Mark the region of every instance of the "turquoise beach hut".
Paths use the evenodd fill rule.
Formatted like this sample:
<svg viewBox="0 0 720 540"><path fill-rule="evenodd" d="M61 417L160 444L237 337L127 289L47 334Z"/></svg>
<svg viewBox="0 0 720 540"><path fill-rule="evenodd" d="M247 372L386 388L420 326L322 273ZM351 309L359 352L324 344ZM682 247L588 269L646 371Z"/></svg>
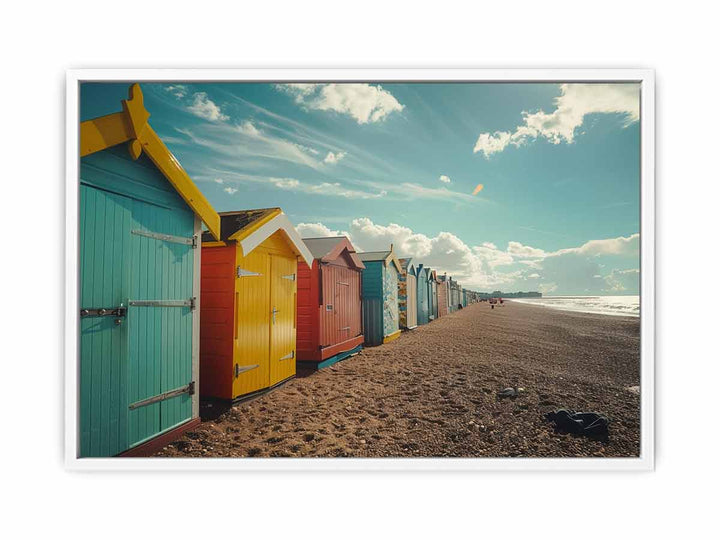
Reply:
<svg viewBox="0 0 720 540"><path fill-rule="evenodd" d="M366 252L357 254L365 266L362 275L362 292L363 326L366 346L375 346L392 341L400 336L400 323L398 299L398 290L399 274L402 270L401 263L395 255L392 244L389 251Z"/></svg>
<svg viewBox="0 0 720 540"><path fill-rule="evenodd" d="M429 278L428 278L430 270L419 263L417 274L417 321L418 325L423 325L428 324L430 320L429 283Z"/></svg>
<svg viewBox="0 0 720 540"><path fill-rule="evenodd" d="M428 284L427 282L428 290L428 299L429 313L428 318L430 322L438 318L438 313L437 272L428 268L427 268Z"/></svg>
<svg viewBox="0 0 720 540"><path fill-rule="evenodd" d="M79 221L79 434L79 457L106 457L118 455L145 455L158 449L200 422L197 387L199 371L200 238L202 221L217 240L221 219L149 124L139 84L131 85L129 99L122 101L122 111L82 121L80 128Z"/></svg>

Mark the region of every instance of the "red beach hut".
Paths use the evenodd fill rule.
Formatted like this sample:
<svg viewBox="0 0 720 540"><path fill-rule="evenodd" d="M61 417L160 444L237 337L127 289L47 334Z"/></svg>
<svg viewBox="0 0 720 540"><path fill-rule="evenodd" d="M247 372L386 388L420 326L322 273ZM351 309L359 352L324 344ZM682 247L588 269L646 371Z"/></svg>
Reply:
<svg viewBox="0 0 720 540"><path fill-rule="evenodd" d="M360 351L364 340L362 329L361 274L365 267L347 237L333 237L302 239L314 258L310 268L305 262L298 262L297 311L298 320L297 333L297 366L318 369L331 365Z"/></svg>

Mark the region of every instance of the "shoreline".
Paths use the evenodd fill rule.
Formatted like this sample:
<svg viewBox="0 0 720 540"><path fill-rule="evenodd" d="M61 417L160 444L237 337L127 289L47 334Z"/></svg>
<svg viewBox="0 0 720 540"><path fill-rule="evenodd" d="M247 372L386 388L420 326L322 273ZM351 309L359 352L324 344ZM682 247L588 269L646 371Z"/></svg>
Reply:
<svg viewBox="0 0 720 540"><path fill-rule="evenodd" d="M631 314L619 312L601 311L599 310L591 311L587 309L574 309L566 307L560 307L547 303L540 303L547 299L578 298L580 297L549 297L536 299L530 298L514 298L502 299L506 302L513 302L524 305L529 306L544 307L549 309L572 313L580 313L613 317L625 317L633 319L640 319L641 315L639 311L637 314ZM585 297L588 298L598 298L596 297Z"/></svg>
<svg viewBox="0 0 720 540"><path fill-rule="evenodd" d="M297 378L261 398L225 410L203 405L204 422L194 431L160 451L157 456L270 457L635 457L640 451L640 395L629 389L640 385L640 319L560 310L511 301L492 310L488 303L478 303L403 334L390 344L363 350L360 354L310 376ZM556 432L544 418L544 413L561 408L604 414L610 419L610 441L605 443ZM499 399L497 391L514 385L526 389L517 399Z"/></svg>

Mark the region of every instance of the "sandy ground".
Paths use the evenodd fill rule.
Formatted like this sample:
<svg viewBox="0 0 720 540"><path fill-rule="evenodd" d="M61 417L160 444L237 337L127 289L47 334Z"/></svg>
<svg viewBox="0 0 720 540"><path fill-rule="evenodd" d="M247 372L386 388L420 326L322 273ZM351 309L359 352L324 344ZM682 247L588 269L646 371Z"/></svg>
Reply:
<svg viewBox="0 0 720 540"><path fill-rule="evenodd" d="M393 457L450 456L459 457L532 456L638 456L640 435L640 395L629 388L640 384L640 334L638 318L581 314L510 302L491 310L487 303L477 304L406 333L390 344L364 350L361 354L306 377L296 378L263 397L231 408L204 404L202 426L160 451L156 456L261 457ZM556 434L543 413L559 408L600 412L610 419L610 442L604 443L566 434ZM496 392L513 384L526 389L517 399L499 399Z"/></svg>

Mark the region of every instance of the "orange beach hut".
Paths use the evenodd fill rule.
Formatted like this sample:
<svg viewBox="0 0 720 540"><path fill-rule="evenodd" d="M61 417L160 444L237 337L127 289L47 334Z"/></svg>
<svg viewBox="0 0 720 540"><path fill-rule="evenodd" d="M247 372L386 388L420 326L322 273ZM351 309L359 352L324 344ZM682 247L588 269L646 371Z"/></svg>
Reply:
<svg viewBox="0 0 720 540"><path fill-rule="evenodd" d="M207 234L203 234L201 277L202 294L200 334L200 392L202 396L230 400L247 397L267 390L293 377L296 372L296 295L298 259L312 265L312 256L286 215L278 208L269 208L220 213L220 241L215 241Z"/></svg>

